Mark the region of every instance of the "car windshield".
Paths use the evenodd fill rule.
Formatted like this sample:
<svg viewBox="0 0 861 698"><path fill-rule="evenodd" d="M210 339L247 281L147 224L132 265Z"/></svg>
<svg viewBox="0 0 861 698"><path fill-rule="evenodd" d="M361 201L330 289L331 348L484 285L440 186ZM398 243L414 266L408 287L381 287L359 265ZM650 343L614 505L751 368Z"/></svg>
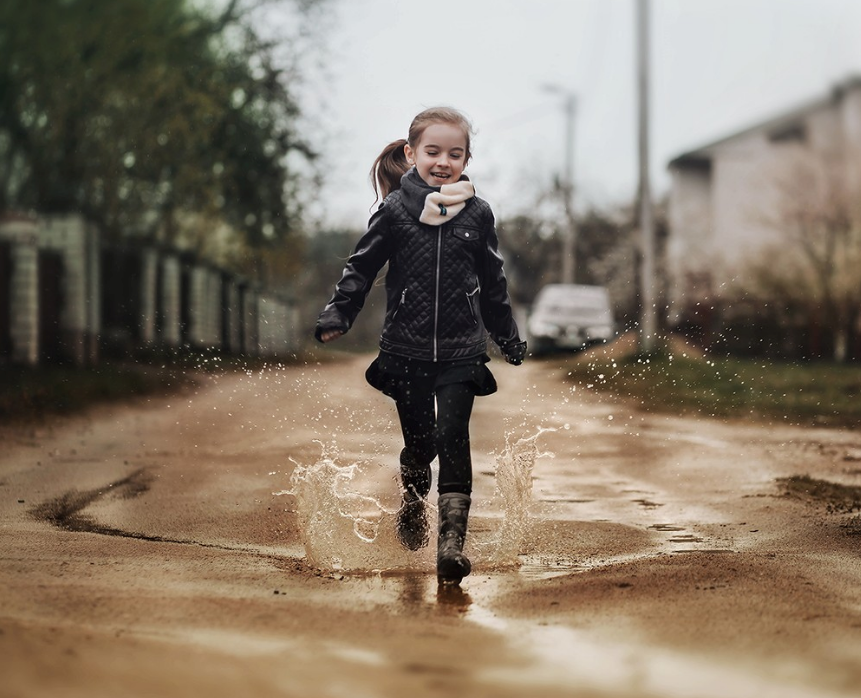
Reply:
<svg viewBox="0 0 861 698"><path fill-rule="evenodd" d="M566 319L604 317L610 313L605 298L595 295L587 296L583 294L551 297L539 301L535 310L537 315L565 320Z"/></svg>
<svg viewBox="0 0 861 698"><path fill-rule="evenodd" d="M549 313L556 315L592 314L599 313L606 310L606 305L597 300L593 302L585 300L576 300L578 301L566 303L555 302L544 306L543 311Z"/></svg>

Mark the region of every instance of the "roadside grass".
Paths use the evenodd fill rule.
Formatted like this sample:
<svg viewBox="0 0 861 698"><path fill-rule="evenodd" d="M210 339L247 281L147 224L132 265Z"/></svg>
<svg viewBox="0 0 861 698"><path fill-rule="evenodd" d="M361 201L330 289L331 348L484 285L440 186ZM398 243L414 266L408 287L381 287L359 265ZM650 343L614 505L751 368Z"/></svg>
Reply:
<svg viewBox="0 0 861 698"><path fill-rule="evenodd" d="M194 381L180 370L158 370L130 365L105 364L91 368L76 368L68 366L49 366L35 367L5 366L0 369L0 424L14 424L41 421L53 415L71 414L95 405L116 402L142 396L168 393L192 385Z"/></svg>
<svg viewBox="0 0 861 698"><path fill-rule="evenodd" d="M224 355L214 352L181 350L137 355L135 360L114 361L106 360L96 366L83 368L61 365L46 365L34 367L0 364L0 426L42 422L53 416L73 414L98 405L125 402L141 397L173 394L198 385L203 375L218 373L260 371L306 362L318 363L329 358L301 352L275 361Z"/></svg>
<svg viewBox="0 0 861 698"><path fill-rule="evenodd" d="M699 354L695 351L667 348L647 357L610 351L594 350L567 359L564 364L568 380L584 388L607 392L638 403L644 411L696 414L721 418L755 419L761 421L810 426L858 427L861 423L861 366L854 364L841 365L823 362L780 362L764 359L743 359Z"/></svg>

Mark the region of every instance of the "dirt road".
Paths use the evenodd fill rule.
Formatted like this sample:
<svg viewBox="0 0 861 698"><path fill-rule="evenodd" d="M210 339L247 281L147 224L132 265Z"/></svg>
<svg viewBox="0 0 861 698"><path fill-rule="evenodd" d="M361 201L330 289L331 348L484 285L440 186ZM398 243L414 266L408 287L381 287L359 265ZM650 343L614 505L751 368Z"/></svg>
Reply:
<svg viewBox="0 0 861 698"><path fill-rule="evenodd" d="M861 538L856 513L811 497L787 496L778 479L802 474L851 487L861 485L861 437L848 431L763 426L652 415L561 381L552 360L515 367L493 362L501 392L478 401L472 427L476 488L470 543L476 568L458 592L438 593L428 551L416 555L398 549L385 518L398 502L394 477L398 438L391 402L363 384L365 358L206 379L197 391L6 435L0 456L0 696L861 696ZM519 504L496 490L493 471L536 450L526 526L507 534L517 544L520 566L507 565L499 534ZM293 471L335 474L338 520L307 521L302 532ZM322 569L308 563L301 536L309 536Z"/></svg>

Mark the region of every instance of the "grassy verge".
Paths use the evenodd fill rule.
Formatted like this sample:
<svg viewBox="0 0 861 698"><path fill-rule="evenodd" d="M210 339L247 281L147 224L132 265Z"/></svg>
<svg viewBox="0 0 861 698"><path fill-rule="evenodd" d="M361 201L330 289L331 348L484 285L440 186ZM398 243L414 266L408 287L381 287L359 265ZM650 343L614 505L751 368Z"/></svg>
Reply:
<svg viewBox="0 0 861 698"><path fill-rule="evenodd" d="M861 366L823 363L782 363L769 360L690 356L681 352L663 351L648 358L632 355L613 358L599 351L567 360L565 367L569 380L585 388L609 392L637 403L646 411L662 411L680 414L697 414L723 418L746 418L791 424L854 427L861 425Z"/></svg>
<svg viewBox="0 0 861 698"><path fill-rule="evenodd" d="M51 416L76 413L97 405L122 402L144 396L167 395L196 385L201 373L225 373L239 371L260 370L311 361L318 362L320 358L307 354L293 355L287 359L273 362L220 355L213 352L197 352L179 350L141 356L134 362L120 362L106 361L95 367L81 368L48 365L36 367L0 366L0 426L43 421Z"/></svg>
<svg viewBox="0 0 861 698"><path fill-rule="evenodd" d="M190 385L194 382L180 370L161 370L132 366L108 364L95 368L79 369L61 366L36 367L0 367L0 423L7 424L40 421L52 415L74 413L94 405L120 401L139 396L168 393Z"/></svg>

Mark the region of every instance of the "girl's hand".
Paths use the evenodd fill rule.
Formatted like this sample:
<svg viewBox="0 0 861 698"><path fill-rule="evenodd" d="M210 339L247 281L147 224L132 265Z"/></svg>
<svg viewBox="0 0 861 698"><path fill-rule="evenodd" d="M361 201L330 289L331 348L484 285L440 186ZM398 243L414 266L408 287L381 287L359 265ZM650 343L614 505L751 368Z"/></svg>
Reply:
<svg viewBox="0 0 861 698"><path fill-rule="evenodd" d="M524 340L520 342L513 343L500 347L506 361L510 364L517 366L521 365L527 353L527 344Z"/></svg>
<svg viewBox="0 0 861 698"><path fill-rule="evenodd" d="M327 343L336 339L342 336L343 332L339 330L326 330L321 333L320 338L323 343Z"/></svg>

